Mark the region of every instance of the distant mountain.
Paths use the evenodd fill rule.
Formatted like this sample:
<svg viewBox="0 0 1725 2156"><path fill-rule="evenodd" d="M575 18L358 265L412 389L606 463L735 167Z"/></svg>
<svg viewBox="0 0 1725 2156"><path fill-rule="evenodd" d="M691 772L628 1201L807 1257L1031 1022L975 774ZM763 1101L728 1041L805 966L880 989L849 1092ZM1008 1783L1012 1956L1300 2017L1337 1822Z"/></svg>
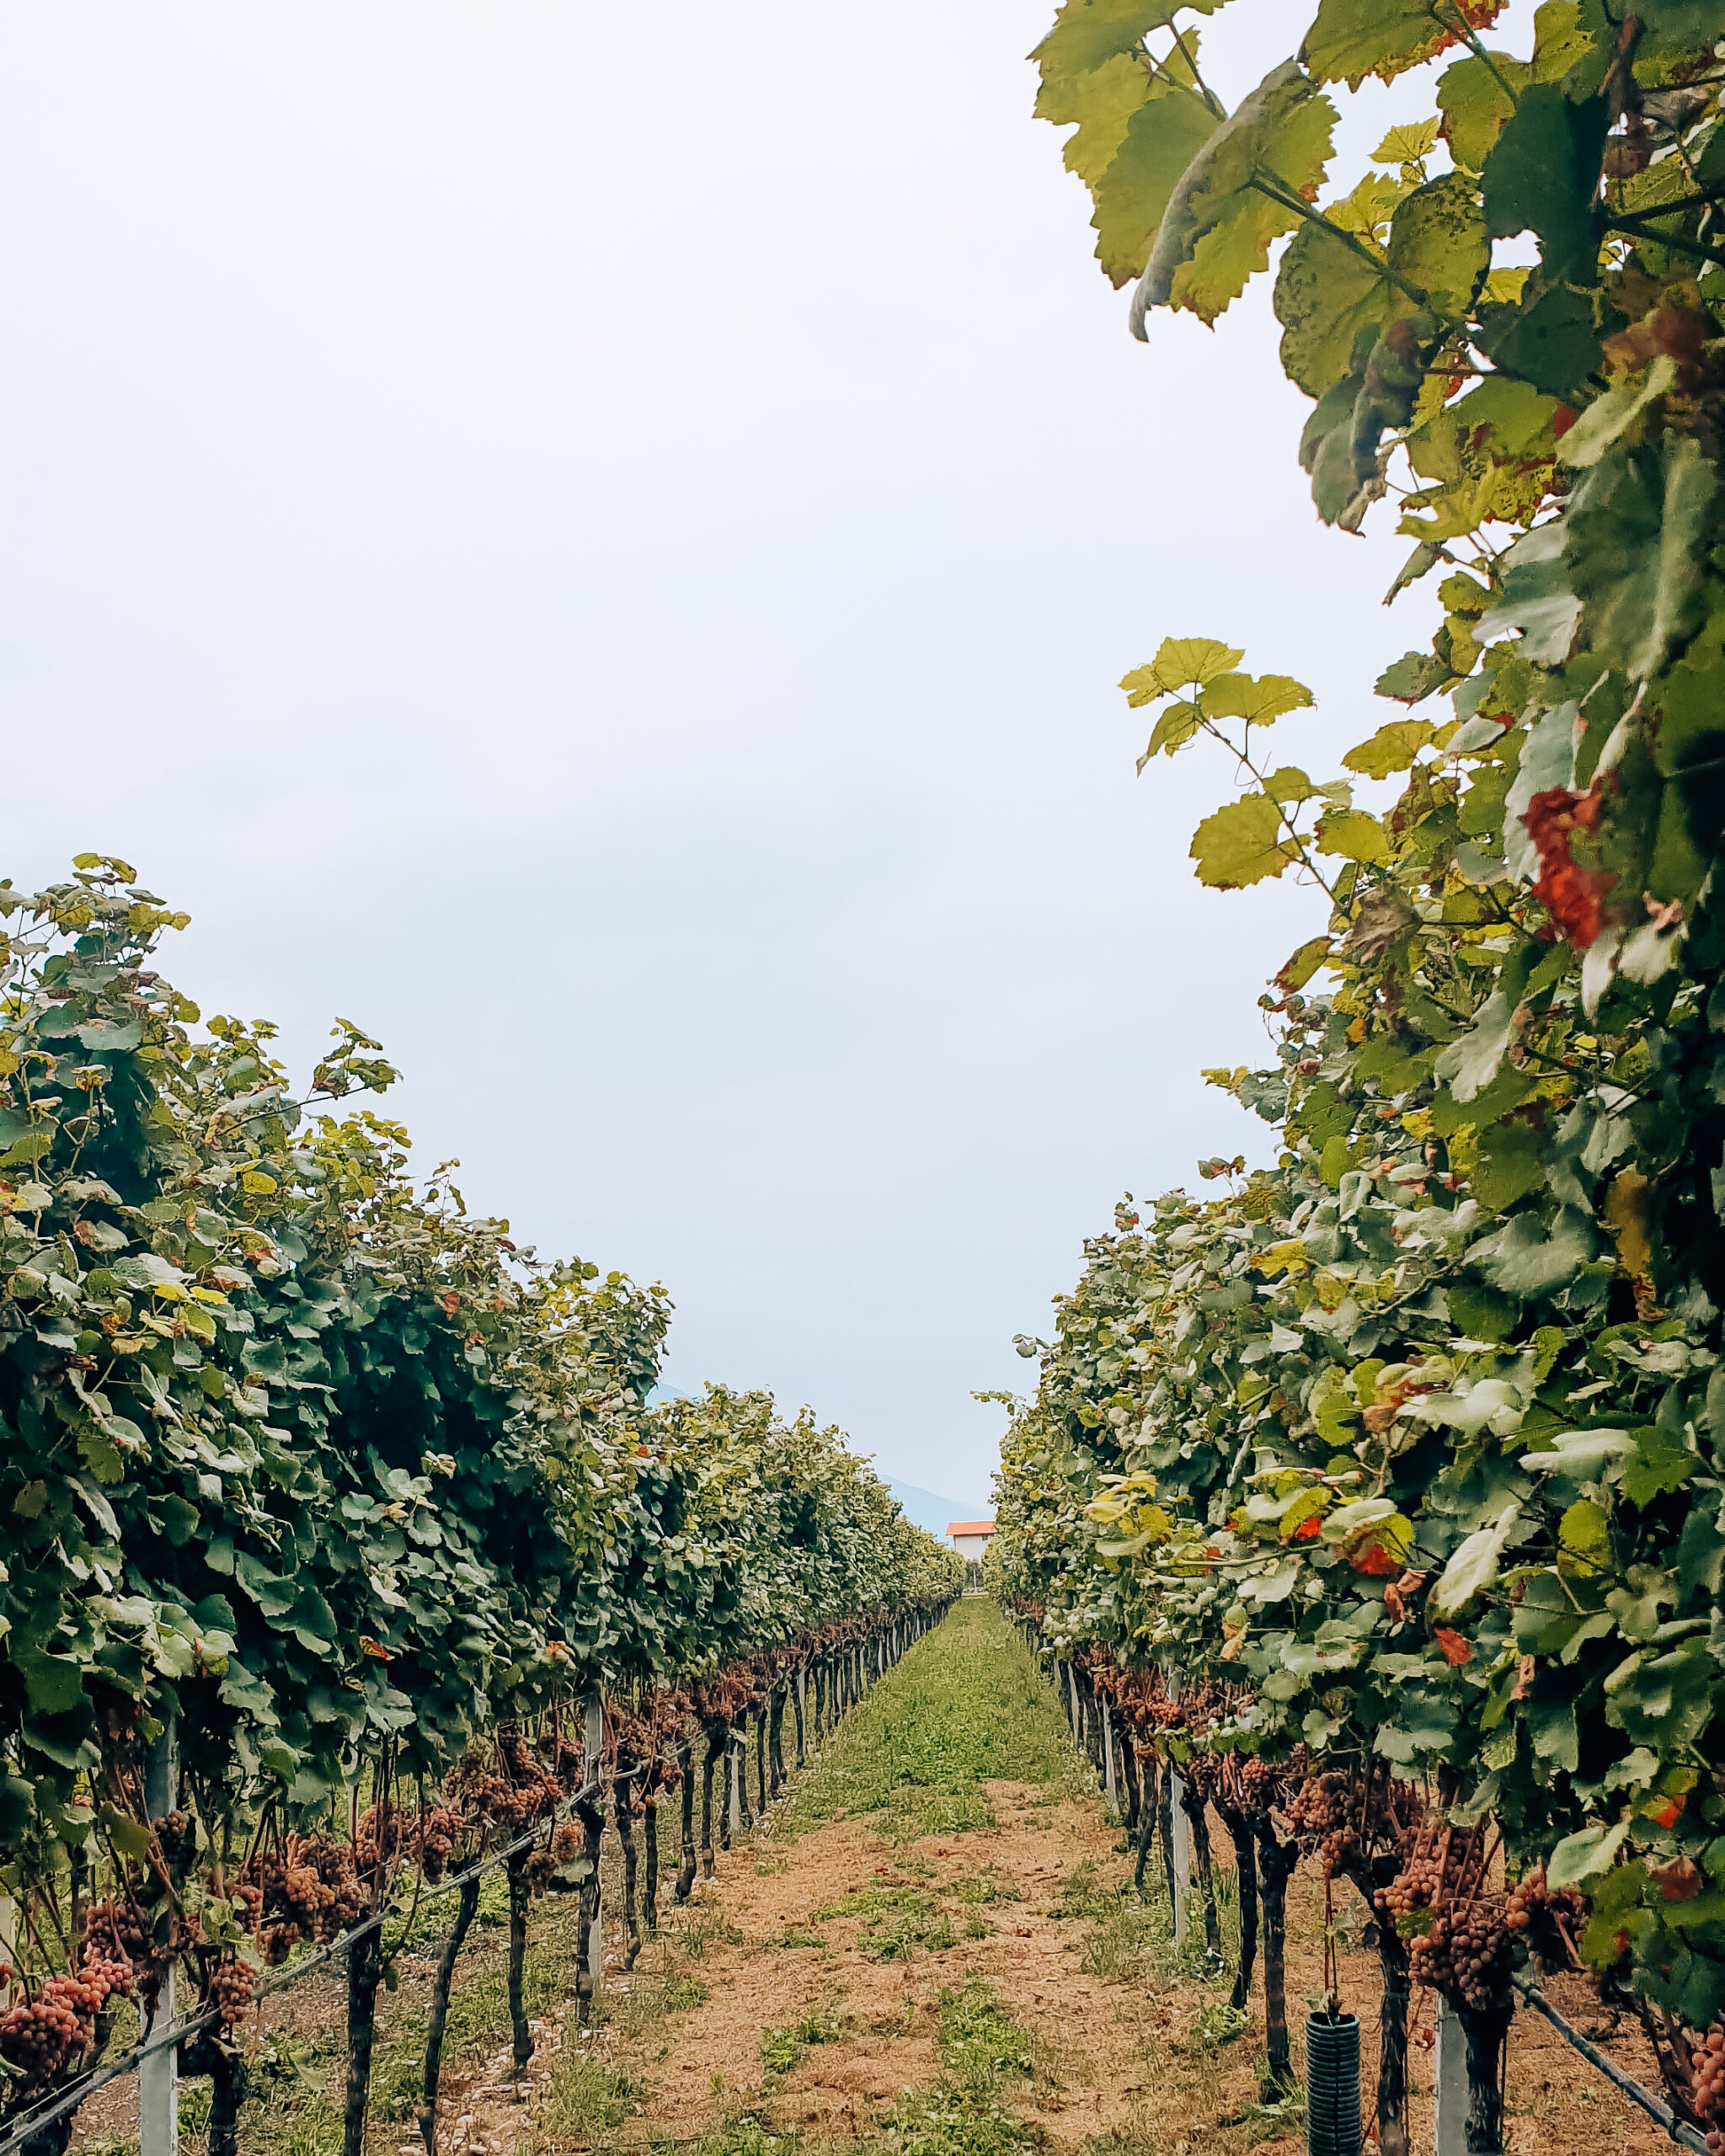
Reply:
<svg viewBox="0 0 1725 2156"><path fill-rule="evenodd" d="M943 1538L950 1523L990 1517L988 1504L945 1497L900 1481L889 1476L882 1478L911 1521Z"/></svg>

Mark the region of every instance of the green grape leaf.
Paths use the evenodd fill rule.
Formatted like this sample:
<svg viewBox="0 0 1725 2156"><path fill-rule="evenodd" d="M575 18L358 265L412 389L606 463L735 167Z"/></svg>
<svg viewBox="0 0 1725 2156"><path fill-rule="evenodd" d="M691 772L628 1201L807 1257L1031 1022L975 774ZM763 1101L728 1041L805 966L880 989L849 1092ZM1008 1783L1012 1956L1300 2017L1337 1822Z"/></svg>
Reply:
<svg viewBox="0 0 1725 2156"><path fill-rule="evenodd" d="M1508 549L1498 563L1502 598L1477 622L1475 639L1482 645L1519 632L1524 654L1538 664L1553 666L1566 663L1573 649L1581 620L1582 604L1574 587L1566 555L1567 531L1562 522L1551 522L1529 532Z"/></svg>
<svg viewBox="0 0 1725 2156"><path fill-rule="evenodd" d="M1590 403L1557 446L1557 461L1574 469L1586 468L1596 464L1613 445L1628 435L1646 411L1674 387L1677 376L1676 363L1669 354L1660 354L1654 359L1639 383L1634 378L1616 383Z"/></svg>
<svg viewBox="0 0 1725 2156"><path fill-rule="evenodd" d="M1572 1887L1610 1866L1628 1834L1630 1822L1626 1819L1609 1827L1594 1823L1559 1840L1546 1863L1546 1884L1555 1890Z"/></svg>
<svg viewBox="0 0 1725 2156"><path fill-rule="evenodd" d="M1400 284L1423 295L1427 303L1436 314L1460 320L1468 315L1490 265L1490 244L1476 189L1466 175L1451 172L1418 188L1399 205L1393 220L1388 253L1389 270Z"/></svg>
<svg viewBox="0 0 1725 2156"><path fill-rule="evenodd" d="M1384 865L1391 858L1391 841L1380 819L1365 810L1350 809L1334 810L1323 817L1317 826L1316 850L1322 854L1338 856L1363 864Z"/></svg>
<svg viewBox="0 0 1725 2156"><path fill-rule="evenodd" d="M1517 1214L1501 1230L1470 1247L1468 1257L1491 1284L1525 1301L1551 1294L1568 1283L1594 1256L1595 1245L1591 1220L1576 1208L1562 1206L1547 1232L1535 1214Z"/></svg>
<svg viewBox="0 0 1725 2156"><path fill-rule="evenodd" d="M1146 311L1151 307L1187 307L1212 322L1267 262L1270 242L1302 221L1303 211L1289 205L1320 181L1327 163L1337 114L1290 61L1273 72L1208 138L1171 195L1134 299L1130 323L1135 334L1144 339Z"/></svg>
<svg viewBox="0 0 1725 2156"><path fill-rule="evenodd" d="M1647 680L1700 627L1706 612L1706 551L1712 545L1717 516L1718 471L1691 436L1669 436L1639 451L1617 446L1589 470L1574 492L1568 513L1566 562L1581 605L1589 646L1594 654L1620 662L1632 680Z"/></svg>
<svg viewBox="0 0 1725 2156"><path fill-rule="evenodd" d="M1483 164L1481 177L1486 228L1493 238L1509 237L1530 228L1539 238L1541 265L1550 278L1592 282L1603 227L1594 203L1610 112L1604 98L1574 104L1555 83L1528 86Z"/></svg>
<svg viewBox="0 0 1725 2156"><path fill-rule="evenodd" d="M83 1697L83 1670L78 1662L67 1657L45 1652L39 1647L19 1645L11 1649L10 1662L23 1678L31 1709L39 1714L58 1715L67 1713L79 1704Z"/></svg>
<svg viewBox="0 0 1725 2156"><path fill-rule="evenodd" d="M1589 296L1537 271L1527 280L1519 300L1485 304L1480 308L1480 344L1497 365L1555 398L1568 398L1602 362L1603 353Z"/></svg>
<svg viewBox="0 0 1725 2156"><path fill-rule="evenodd" d="M1126 692L1129 707L1136 707L1189 688L1202 689L1236 667L1244 652L1210 638L1165 638L1153 661L1129 673L1118 685Z"/></svg>
<svg viewBox="0 0 1725 2156"><path fill-rule="evenodd" d="M1199 882L1216 889L1241 889L1282 874L1294 857L1284 842L1283 817L1276 803L1263 793L1252 793L1225 806L1199 824L1189 848Z"/></svg>
<svg viewBox="0 0 1725 2156"><path fill-rule="evenodd" d="M1443 27L1428 0L1322 0L1317 14L1306 35L1300 56L1308 70L1320 81L1345 80L1354 91L1369 74L1386 82L1427 61L1455 40L1454 32ZM1488 26L1507 0L1483 0L1467 8L1467 19L1475 30Z"/></svg>
<svg viewBox="0 0 1725 2156"><path fill-rule="evenodd" d="M1472 1027L1447 1043L1436 1059L1434 1075L1447 1085L1453 1097L1464 1104L1471 1102L1498 1074L1509 1048L1514 1008L1513 999L1501 989L1495 990L1478 1009Z"/></svg>
<svg viewBox="0 0 1725 2156"><path fill-rule="evenodd" d="M1412 705L1423 702L1455 676L1448 662L1430 653L1409 652L1384 671L1375 685L1375 695ZM1387 734L1399 723L1393 722L1380 732ZM1349 764L1353 769L1364 767Z"/></svg>
<svg viewBox="0 0 1725 2156"><path fill-rule="evenodd" d="M1421 312L1393 323L1367 353L1363 349L1370 331L1363 331L1354 350L1354 371L1322 396L1301 435L1300 465L1311 474L1314 502L1324 521L1356 531L1368 504L1381 488L1376 453L1384 432L1408 423L1424 373L1424 348L1439 328L1430 315Z"/></svg>
<svg viewBox="0 0 1725 2156"><path fill-rule="evenodd" d="M1397 771L1409 768L1420 750L1429 744L1436 730L1430 722L1413 719L1391 722L1378 728L1370 739L1348 751L1342 759L1343 767L1380 781Z"/></svg>
<svg viewBox="0 0 1725 2156"><path fill-rule="evenodd" d="M1671 1492L1686 1483L1701 1465L1697 1457L1655 1423L1636 1429L1636 1455L1626 1462L1622 1479L1623 1492L1637 1507L1645 1507L1657 1496Z"/></svg>
<svg viewBox="0 0 1725 2156"><path fill-rule="evenodd" d="M1429 1592L1427 1607L1439 1615L1455 1615L1495 1582L1509 1534L1519 1518L1518 1508L1512 1504L1503 1510L1495 1523L1467 1536L1451 1555L1442 1574Z"/></svg>
<svg viewBox="0 0 1725 2156"><path fill-rule="evenodd" d="M1204 688L1200 699L1206 716L1215 720L1242 718L1250 724L1268 726L1278 718L1297 709L1311 707L1314 702L1311 691L1292 677L1272 675L1255 678L1242 673L1231 672L1211 680Z"/></svg>

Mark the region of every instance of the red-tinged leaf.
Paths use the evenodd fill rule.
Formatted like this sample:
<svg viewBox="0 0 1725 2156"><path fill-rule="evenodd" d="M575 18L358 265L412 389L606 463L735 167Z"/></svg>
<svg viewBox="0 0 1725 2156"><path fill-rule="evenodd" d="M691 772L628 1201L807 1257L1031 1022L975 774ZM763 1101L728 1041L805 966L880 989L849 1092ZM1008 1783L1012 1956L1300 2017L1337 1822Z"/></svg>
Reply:
<svg viewBox="0 0 1725 2156"><path fill-rule="evenodd" d="M1471 1662L1473 1657L1473 1650L1470 1642L1451 1628L1438 1627L1433 1636L1450 1667L1462 1667Z"/></svg>

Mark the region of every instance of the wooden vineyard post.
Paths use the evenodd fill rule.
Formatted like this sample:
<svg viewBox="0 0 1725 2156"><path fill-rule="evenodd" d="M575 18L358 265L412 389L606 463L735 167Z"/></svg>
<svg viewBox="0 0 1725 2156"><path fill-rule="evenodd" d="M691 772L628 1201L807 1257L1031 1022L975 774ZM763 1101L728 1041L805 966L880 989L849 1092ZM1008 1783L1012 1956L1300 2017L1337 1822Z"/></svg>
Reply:
<svg viewBox="0 0 1725 2156"><path fill-rule="evenodd" d="M179 2156L177 2047L169 2045L147 2055L139 2067L139 2156ZM151 1748L146 1768L145 1790L147 1812L152 1821L166 1818L175 1808L178 1779L177 1746L174 1723L168 1719ZM152 2029L171 2025L176 2015L174 1957L168 1956L156 2007L142 2033L147 2038Z"/></svg>
<svg viewBox="0 0 1725 2156"><path fill-rule="evenodd" d="M727 1822L730 1845L734 1846L740 1841L743 1828L742 1809L742 1779L747 1763L745 1721L744 1736L740 1738L733 1728L729 1740L727 1785L729 1803Z"/></svg>
<svg viewBox="0 0 1725 2156"><path fill-rule="evenodd" d="M1434 2047L1432 2054L1434 2084L1434 2156L1467 2156L1466 2123L1469 2098L1465 2033L1461 2019L1439 1994L1436 2003Z"/></svg>
<svg viewBox="0 0 1725 2156"><path fill-rule="evenodd" d="M1104 1788L1107 1799L1118 1817L1119 1811L1119 1794L1117 1787L1113 1722L1110 1701L1104 1696L1101 1706L1102 1741L1104 1753Z"/></svg>

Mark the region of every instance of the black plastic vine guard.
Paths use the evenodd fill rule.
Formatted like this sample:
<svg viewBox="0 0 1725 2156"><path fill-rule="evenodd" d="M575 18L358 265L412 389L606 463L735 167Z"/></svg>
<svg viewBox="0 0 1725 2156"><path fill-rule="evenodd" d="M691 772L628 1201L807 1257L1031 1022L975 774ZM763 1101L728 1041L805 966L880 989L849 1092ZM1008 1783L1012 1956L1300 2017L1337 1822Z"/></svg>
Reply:
<svg viewBox="0 0 1725 2156"><path fill-rule="evenodd" d="M1359 2025L1356 2016L1311 2014L1306 2026L1307 2103L1306 2133L1309 2156L1360 2156L1363 2134L1360 2095L1360 2055Z"/></svg>

